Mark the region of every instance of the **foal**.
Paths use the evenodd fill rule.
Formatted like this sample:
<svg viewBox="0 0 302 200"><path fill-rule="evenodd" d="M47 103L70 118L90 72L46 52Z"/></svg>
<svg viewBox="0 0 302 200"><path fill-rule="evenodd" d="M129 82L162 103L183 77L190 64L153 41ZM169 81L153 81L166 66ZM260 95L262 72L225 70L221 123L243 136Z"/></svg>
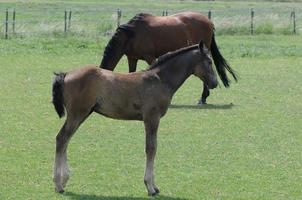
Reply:
<svg viewBox="0 0 302 200"><path fill-rule="evenodd" d="M64 116L65 108L67 112L67 118L56 138L56 149L54 169L54 175L55 191L62 193L69 177L69 169L67 163L67 147L70 139L80 125L92 112L96 112L110 118L128 120L138 120L143 121L145 126L146 140L145 148L146 156L146 164L144 180L149 195L156 195L159 191L155 184L154 179L153 168L157 145L157 131L159 124L160 118L165 115L174 93L192 73L204 81L211 90L216 87L218 83L215 72L212 68L212 63L208 49L201 41L198 45L190 46L165 55L161 57L146 71L123 74L101 69L96 66L88 66L66 73L57 74L53 83L53 102L55 109L60 117Z"/></svg>

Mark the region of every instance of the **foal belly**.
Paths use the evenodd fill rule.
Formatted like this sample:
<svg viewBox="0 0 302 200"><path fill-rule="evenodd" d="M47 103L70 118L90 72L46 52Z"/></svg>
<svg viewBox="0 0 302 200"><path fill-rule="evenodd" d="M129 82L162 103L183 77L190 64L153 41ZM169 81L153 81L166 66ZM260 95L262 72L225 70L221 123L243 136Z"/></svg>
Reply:
<svg viewBox="0 0 302 200"><path fill-rule="evenodd" d="M121 105L115 105L111 103L106 104L100 105L98 104L94 110L96 112L110 118L124 120L142 120L142 114L139 108L135 104L131 106L129 105L125 106Z"/></svg>

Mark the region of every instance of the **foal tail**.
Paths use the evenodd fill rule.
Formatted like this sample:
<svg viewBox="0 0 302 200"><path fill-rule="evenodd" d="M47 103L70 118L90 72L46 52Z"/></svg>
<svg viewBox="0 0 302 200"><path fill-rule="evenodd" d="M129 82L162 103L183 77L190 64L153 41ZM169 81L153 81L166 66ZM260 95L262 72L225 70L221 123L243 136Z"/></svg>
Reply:
<svg viewBox="0 0 302 200"><path fill-rule="evenodd" d="M66 75L66 73L53 73L55 74L55 78L52 85L52 102L54 105L55 109L58 114L60 118L64 116L65 113L64 106L63 89L64 79Z"/></svg>
<svg viewBox="0 0 302 200"><path fill-rule="evenodd" d="M229 87L229 84L230 82L226 74L226 68L236 81L237 83L237 78L236 73L229 65L225 59L224 59L219 50L216 43L215 38L213 33L211 44L210 50L211 50L212 57L214 61L218 74L223 83L225 87Z"/></svg>

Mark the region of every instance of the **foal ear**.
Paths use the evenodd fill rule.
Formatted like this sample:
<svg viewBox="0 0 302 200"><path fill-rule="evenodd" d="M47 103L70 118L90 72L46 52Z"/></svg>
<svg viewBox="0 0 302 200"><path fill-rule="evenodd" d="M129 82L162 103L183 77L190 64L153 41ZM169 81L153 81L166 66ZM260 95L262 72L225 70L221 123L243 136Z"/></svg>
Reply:
<svg viewBox="0 0 302 200"><path fill-rule="evenodd" d="M199 48L201 52L208 53L208 49L202 40L199 42Z"/></svg>
<svg viewBox="0 0 302 200"><path fill-rule="evenodd" d="M204 44L202 40L200 41L198 46L199 46L200 51L203 51L203 48Z"/></svg>

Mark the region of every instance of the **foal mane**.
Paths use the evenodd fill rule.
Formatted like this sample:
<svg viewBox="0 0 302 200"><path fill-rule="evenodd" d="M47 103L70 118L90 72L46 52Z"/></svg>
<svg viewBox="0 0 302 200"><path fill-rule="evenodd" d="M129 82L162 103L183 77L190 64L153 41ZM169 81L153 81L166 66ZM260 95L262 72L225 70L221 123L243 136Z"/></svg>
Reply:
<svg viewBox="0 0 302 200"><path fill-rule="evenodd" d="M198 48L198 44L194 45L188 47L184 47L172 52L169 52L161 56L152 64L150 66L148 69L149 70L153 69L164 63L169 60L179 55L187 52L191 50L196 49Z"/></svg>

